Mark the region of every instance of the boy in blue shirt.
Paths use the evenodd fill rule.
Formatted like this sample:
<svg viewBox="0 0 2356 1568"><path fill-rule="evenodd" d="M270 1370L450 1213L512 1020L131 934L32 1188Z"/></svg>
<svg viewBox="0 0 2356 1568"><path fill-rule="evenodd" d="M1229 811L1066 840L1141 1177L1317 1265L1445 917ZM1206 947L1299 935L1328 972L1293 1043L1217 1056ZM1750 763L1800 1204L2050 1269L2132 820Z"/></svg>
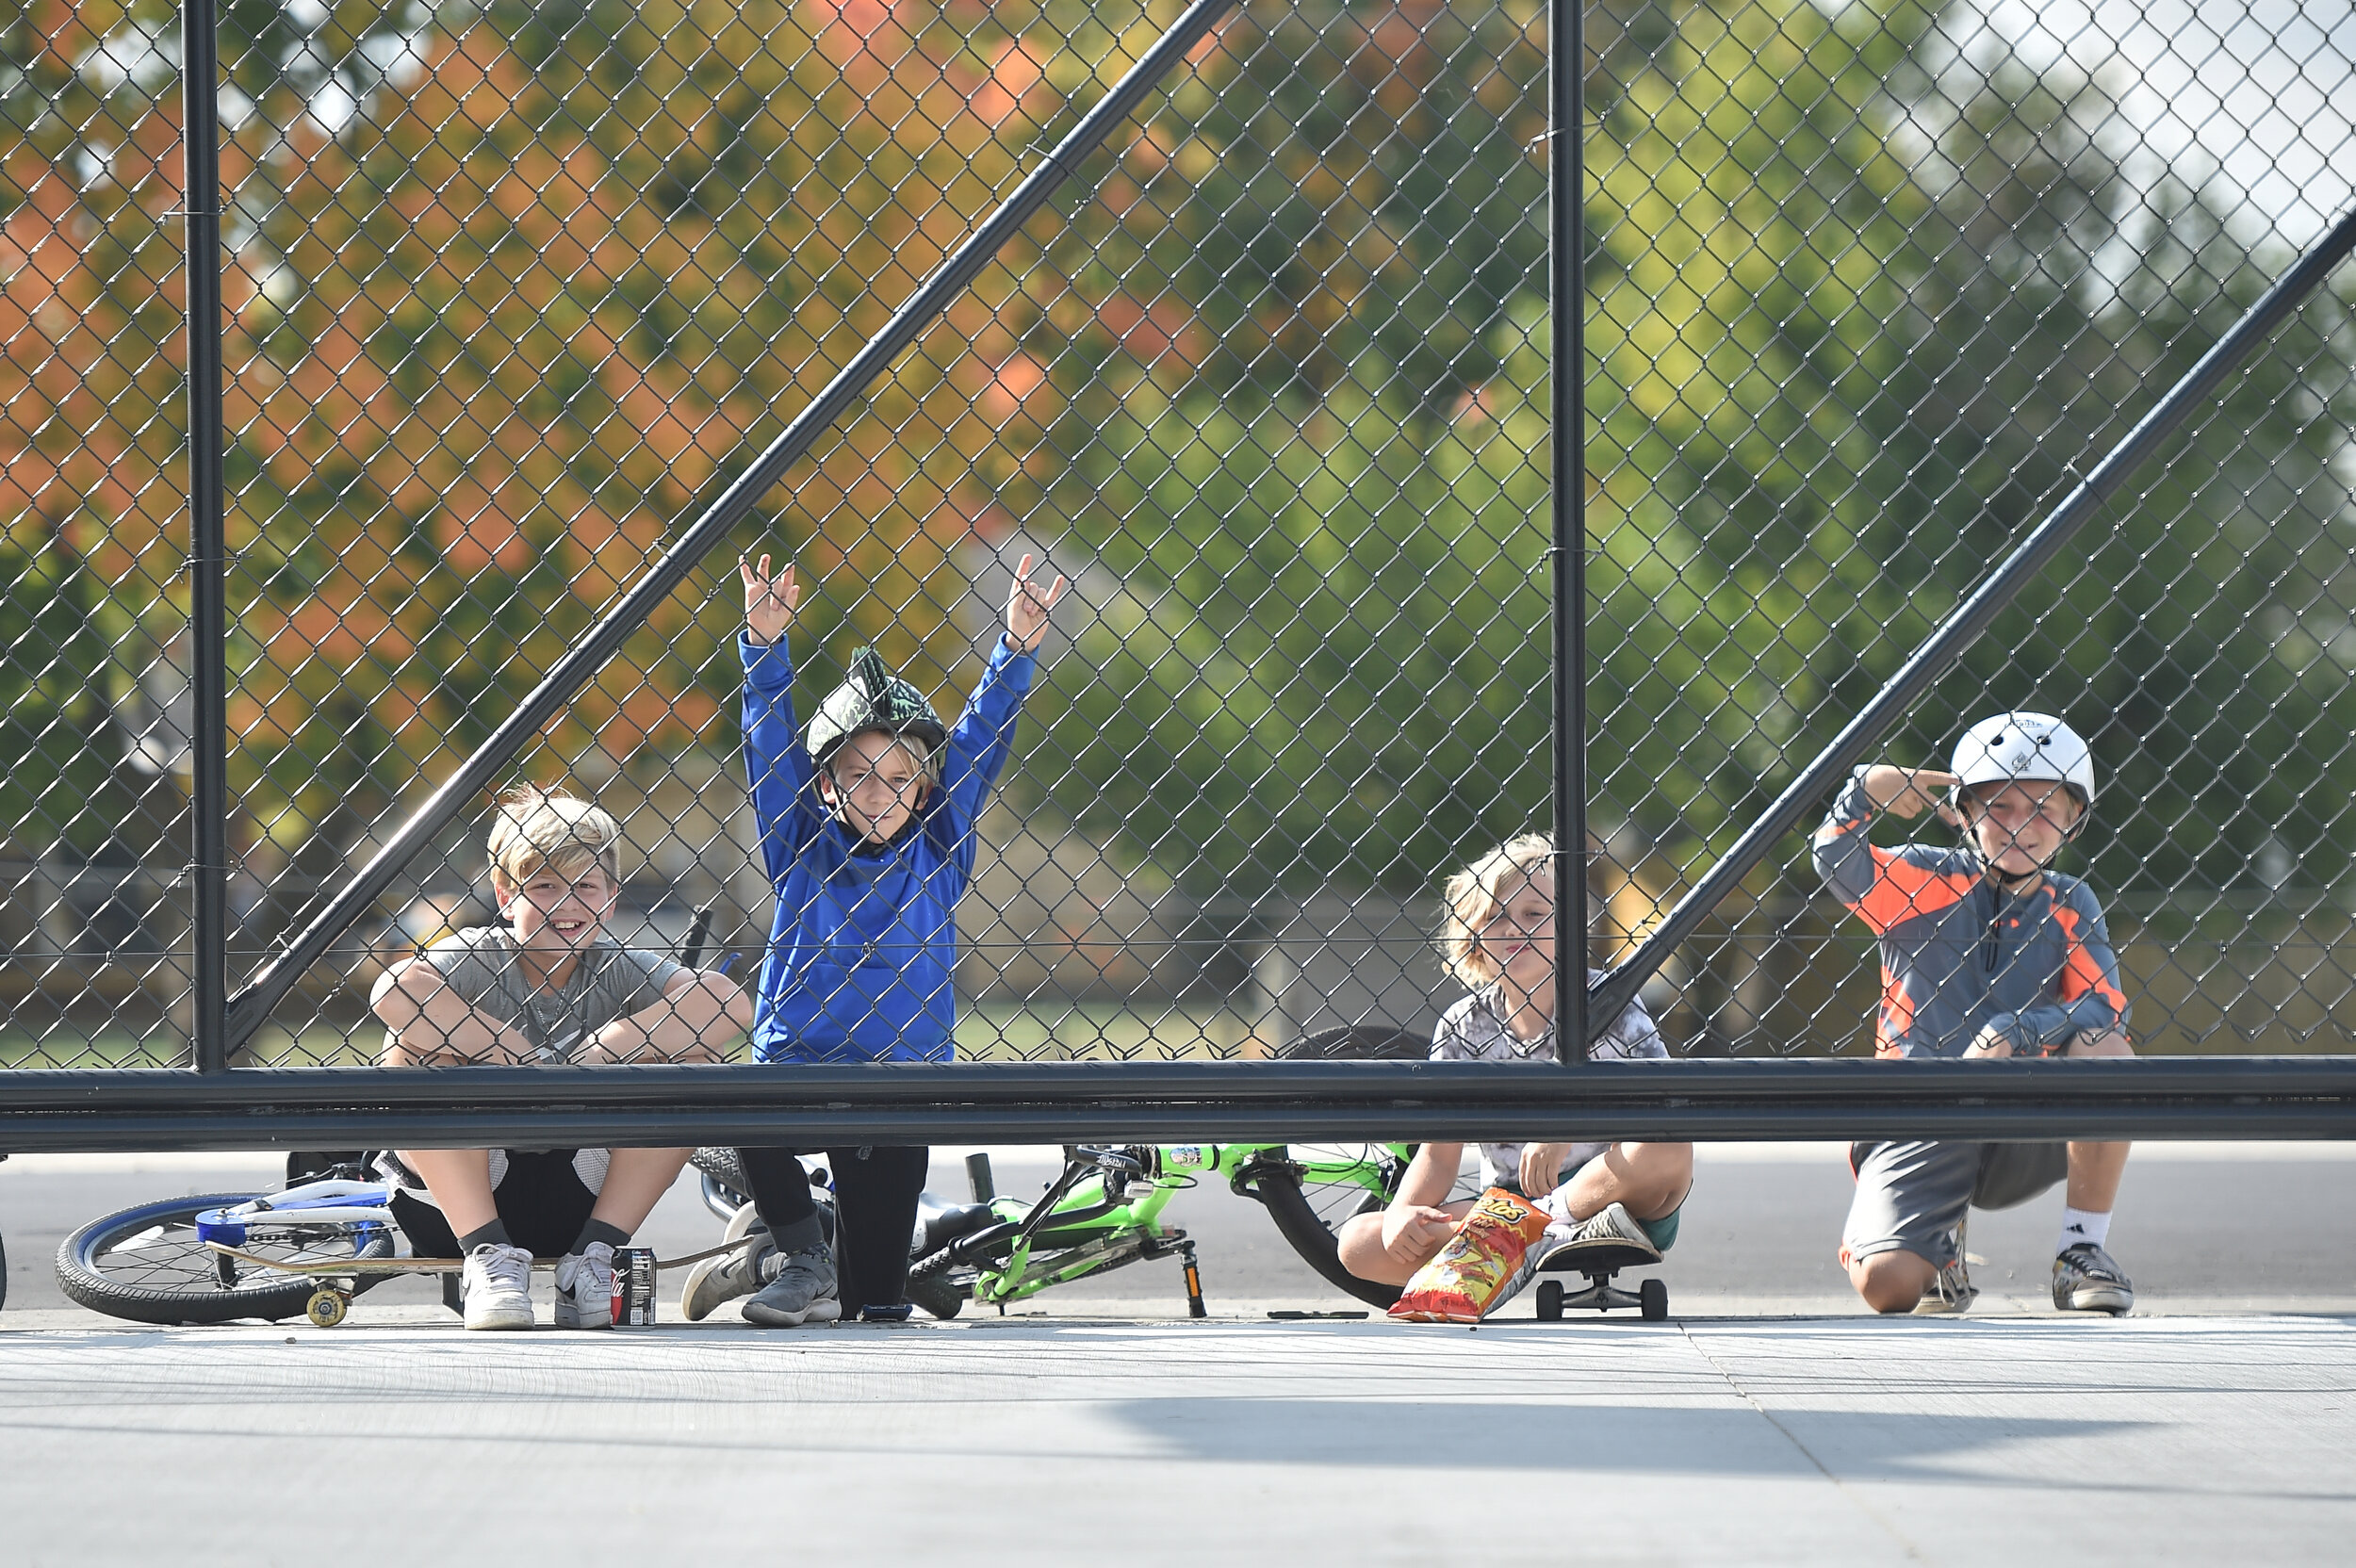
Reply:
<svg viewBox="0 0 2356 1568"><path fill-rule="evenodd" d="M922 694L866 647L854 656L850 677L821 703L805 737L797 733L785 634L799 595L790 564L773 578L769 556L739 564L745 592L744 731L748 776L777 908L752 1029L756 1057L764 1062L949 1061L953 1058L955 908L973 873L976 820L1006 760L1051 611L1067 585L1059 575L1043 593L1031 580L1032 556L1019 563L1002 634L955 729L944 727ZM693 1321L741 1295L746 1321L779 1328L834 1321L846 1312L873 1319L903 1319L908 1250L929 1159L926 1148L867 1147L825 1150L833 1173L841 1258L827 1240L794 1149L739 1150L770 1243L699 1265L686 1283L682 1312Z"/></svg>

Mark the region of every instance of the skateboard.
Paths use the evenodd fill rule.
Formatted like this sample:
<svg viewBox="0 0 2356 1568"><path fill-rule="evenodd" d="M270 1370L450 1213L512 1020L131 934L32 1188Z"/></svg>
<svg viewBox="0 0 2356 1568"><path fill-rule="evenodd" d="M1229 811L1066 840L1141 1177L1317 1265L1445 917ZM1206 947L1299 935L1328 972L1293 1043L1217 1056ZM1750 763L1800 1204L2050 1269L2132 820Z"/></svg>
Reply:
<svg viewBox="0 0 2356 1568"><path fill-rule="evenodd" d="M344 1322L357 1290L336 1283L340 1280L411 1274L450 1275L464 1270L464 1259L389 1258L328 1260L270 1259L218 1242L207 1241L206 1247L222 1258L279 1273L311 1277L319 1282L304 1311L311 1323L324 1330ZM718 1246L678 1258L655 1261L658 1271L686 1266L765 1239L765 1233L728 1240ZM552 1272L561 1259L533 1259L533 1269Z"/></svg>
<svg viewBox="0 0 2356 1568"><path fill-rule="evenodd" d="M1637 1308L1645 1321L1661 1321L1667 1317L1668 1297L1665 1282L1657 1278L1645 1279L1634 1293L1617 1287L1610 1282L1622 1269L1659 1265L1662 1257L1653 1248L1609 1240L1587 1241L1572 1240L1555 1245L1537 1265L1537 1273L1574 1273L1585 1276L1587 1287L1573 1293L1559 1280L1541 1280L1536 1287L1535 1316L1542 1321L1558 1321L1571 1309Z"/></svg>

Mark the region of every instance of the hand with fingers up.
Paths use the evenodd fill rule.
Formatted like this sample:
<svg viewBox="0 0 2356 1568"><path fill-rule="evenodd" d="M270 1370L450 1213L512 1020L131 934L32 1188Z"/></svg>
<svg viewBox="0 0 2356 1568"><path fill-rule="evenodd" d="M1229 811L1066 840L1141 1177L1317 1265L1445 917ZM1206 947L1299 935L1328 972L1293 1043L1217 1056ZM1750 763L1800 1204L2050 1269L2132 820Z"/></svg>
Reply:
<svg viewBox="0 0 2356 1568"><path fill-rule="evenodd" d="M792 564L788 563L773 578L771 557L763 552L755 567L748 553L739 559L745 597L746 641L754 645L767 645L781 637L790 624L799 597Z"/></svg>
<svg viewBox="0 0 2356 1568"><path fill-rule="evenodd" d="M1034 652L1041 641L1053 608L1067 588L1067 580L1058 573L1044 593L1031 580L1035 557L1026 551L1017 565L1006 616L1006 637L1010 647L1019 652Z"/></svg>

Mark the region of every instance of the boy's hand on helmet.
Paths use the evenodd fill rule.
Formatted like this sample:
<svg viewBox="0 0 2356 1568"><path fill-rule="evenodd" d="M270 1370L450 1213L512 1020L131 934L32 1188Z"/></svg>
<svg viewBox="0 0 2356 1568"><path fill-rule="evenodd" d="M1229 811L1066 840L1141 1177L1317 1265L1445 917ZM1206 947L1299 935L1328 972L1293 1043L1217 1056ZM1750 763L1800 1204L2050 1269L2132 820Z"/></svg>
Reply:
<svg viewBox="0 0 2356 1568"><path fill-rule="evenodd" d="M1008 642L1020 651L1034 651L1042 640L1052 609L1067 588L1066 579L1059 574L1043 593L1030 580L1035 558L1026 551L1017 566L1006 613L1006 627Z"/></svg>
<svg viewBox="0 0 2356 1568"><path fill-rule="evenodd" d="M1913 818L1927 810L1937 810L1944 819L1949 813L1944 797L1958 782L1955 774L1928 768L1905 769L1882 763L1868 770L1864 787L1878 808L1904 818Z"/></svg>
<svg viewBox="0 0 2356 1568"><path fill-rule="evenodd" d="M755 567L748 553L740 557L740 571L744 587L747 641L755 645L766 645L781 636L790 623L798 599L798 589L790 562L773 578L770 555L763 553Z"/></svg>

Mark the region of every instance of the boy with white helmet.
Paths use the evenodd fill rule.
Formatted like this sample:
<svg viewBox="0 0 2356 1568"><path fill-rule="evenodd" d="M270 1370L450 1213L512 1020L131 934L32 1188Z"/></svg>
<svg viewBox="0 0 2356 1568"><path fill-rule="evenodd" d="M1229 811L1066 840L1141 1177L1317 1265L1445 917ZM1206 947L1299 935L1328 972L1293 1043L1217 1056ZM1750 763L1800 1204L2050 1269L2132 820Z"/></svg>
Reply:
<svg viewBox="0 0 2356 1568"><path fill-rule="evenodd" d="M1949 772L1877 764L1858 769L1815 837L1814 861L1833 892L1875 933L1884 972L1876 1054L1988 1059L2017 1054L2129 1057L2128 1007L2100 904L2085 881L2053 871L2053 861L2085 825L2096 786L2090 750L2070 726L2049 715L2015 710L1982 720L1964 734ZM2057 1309L2124 1314L2133 1306L2132 1283L2103 1249L2128 1143L2070 1142L2065 1157L2051 1146L1909 1141L1857 1144L1851 1153L1858 1186L1843 1233L1841 1259L1858 1294L1878 1312L1962 1312L1973 1298L1962 1252L1967 1208L2002 1208L2032 1199L2067 1174L2067 1207L2052 1279ZM1877 812L1913 818L1930 809L1964 835L1959 850L1916 844L1894 850L1873 846L1866 833Z"/></svg>

